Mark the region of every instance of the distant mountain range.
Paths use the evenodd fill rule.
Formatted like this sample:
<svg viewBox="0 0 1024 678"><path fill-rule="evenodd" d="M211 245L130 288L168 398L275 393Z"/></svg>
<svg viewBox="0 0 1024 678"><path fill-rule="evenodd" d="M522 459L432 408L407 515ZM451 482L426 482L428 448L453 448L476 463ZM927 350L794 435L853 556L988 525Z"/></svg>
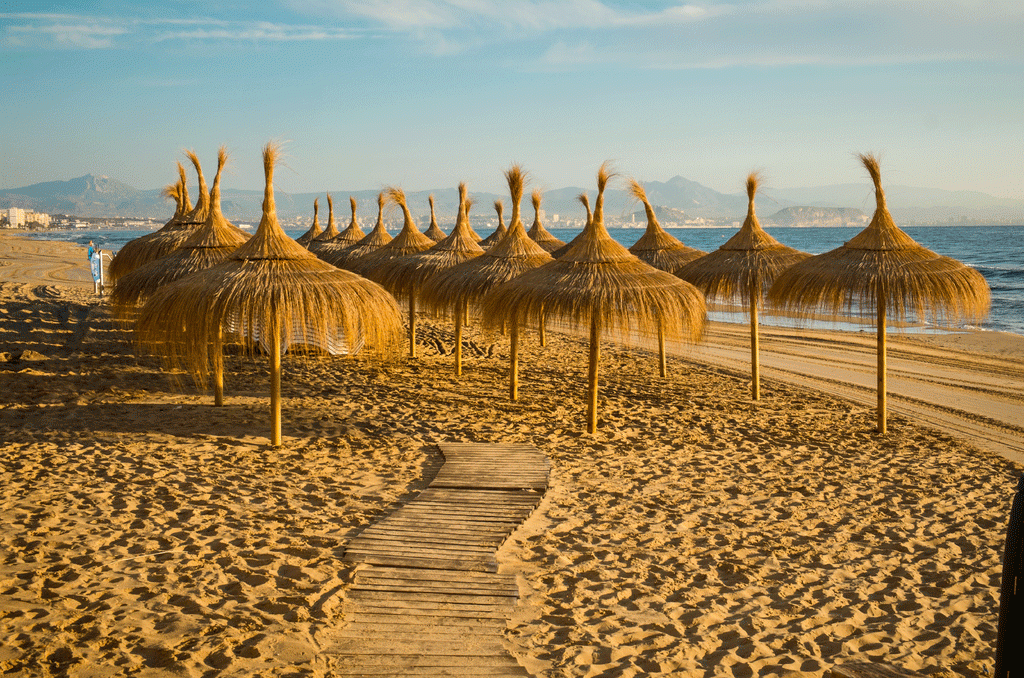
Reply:
<svg viewBox="0 0 1024 678"><path fill-rule="evenodd" d="M88 175L66 181L51 181L15 189L0 190L0 208L15 207L53 214L69 214L82 217L170 218L174 205L161 196L161 189L142 190L105 176ZM1024 200L1004 199L973 191L950 191L900 186L886 186L887 203L898 223L923 225L1024 223ZM759 218L766 224L789 225L830 225L843 221L858 222L860 213L870 216L874 208L874 195L870 183L790 189L762 188L757 201ZM662 211L658 218L682 225L685 220L700 219L727 225L743 220L748 202L744 193L724 194L677 175L666 182L651 181L644 184L650 202ZM556 213L561 221L580 221L585 213L577 198L584 188L569 187L545 191L542 205L550 228ZM259 221L263 191L246 191L222 188L222 207L227 218L237 222ZM421 221L428 215L428 195L434 194L439 220L451 222L458 203L456 187L406 193L411 212ZM327 214L326 193L290 194L276 191L277 214L284 220L311 218L314 198L321 197L321 223L326 226ZM348 195L357 198L361 223L372 224L376 217L376 191L331 190L336 200L336 218L342 227L349 219ZM605 215L612 219L632 221L638 204L622 189L612 188L606 194ZM493 201L504 200L506 222L511 212L508 195L470 192L475 201L472 216L494 216ZM524 221L528 227L534 216L527 196L522 206ZM593 202L597 191L592 187L585 189Z"/></svg>

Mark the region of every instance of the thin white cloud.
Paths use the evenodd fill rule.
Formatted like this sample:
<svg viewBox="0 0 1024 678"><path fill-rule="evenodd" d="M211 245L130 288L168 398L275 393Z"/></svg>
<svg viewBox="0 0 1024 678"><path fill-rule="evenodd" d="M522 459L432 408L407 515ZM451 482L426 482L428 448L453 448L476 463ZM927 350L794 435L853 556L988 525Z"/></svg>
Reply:
<svg viewBox="0 0 1024 678"><path fill-rule="evenodd" d="M339 40L348 39L366 34L349 28L329 26L296 25L259 21L228 21L204 18L194 19L156 18L151 19L99 17L48 13L0 13L0 27L3 45L9 48L104 49L125 46L141 42L198 41L262 41L285 42Z"/></svg>

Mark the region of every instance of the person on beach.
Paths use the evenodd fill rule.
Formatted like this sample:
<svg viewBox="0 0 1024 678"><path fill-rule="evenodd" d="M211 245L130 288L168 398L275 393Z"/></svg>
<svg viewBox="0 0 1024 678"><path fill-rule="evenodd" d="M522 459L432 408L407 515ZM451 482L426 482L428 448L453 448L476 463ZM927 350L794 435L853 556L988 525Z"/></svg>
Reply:
<svg viewBox="0 0 1024 678"><path fill-rule="evenodd" d="M94 248L93 241L89 241L88 256L90 263L90 268L94 283L94 292L102 295L104 286L102 272L102 250Z"/></svg>

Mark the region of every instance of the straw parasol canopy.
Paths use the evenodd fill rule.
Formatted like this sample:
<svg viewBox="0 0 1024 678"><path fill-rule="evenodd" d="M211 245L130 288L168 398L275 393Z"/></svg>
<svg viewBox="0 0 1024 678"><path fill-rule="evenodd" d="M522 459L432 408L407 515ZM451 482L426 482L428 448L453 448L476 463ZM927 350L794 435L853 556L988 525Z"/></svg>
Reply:
<svg viewBox="0 0 1024 678"><path fill-rule="evenodd" d="M318 204L319 198L314 198L314 212L312 224L308 230L302 235L296 238L296 242L304 247L309 248L310 244L323 232L319 224L318 217L319 206Z"/></svg>
<svg viewBox="0 0 1024 678"><path fill-rule="evenodd" d="M504 237L481 255L432 276L425 281L421 294L425 305L436 310L449 311L454 315L456 327L456 376L461 375L461 343L462 327L469 304L477 304L490 289L514 278L529 270L551 261L551 257L536 243L529 239L519 216L519 206L526 177L520 165L513 165L505 174L513 202L512 222Z"/></svg>
<svg viewBox="0 0 1024 678"><path fill-rule="evenodd" d="M561 258L529 271L501 286L494 288L483 300L482 307L485 323L494 326L503 323L539 322L545 315L552 314L575 326L590 328L589 397L587 431L596 432L597 422L598 368L601 336L607 334L627 339L638 333L655 332L671 341L697 341L701 337L706 321L706 308L703 296L695 287L666 272L654 268L642 261L610 237L603 223L604 190L612 175L606 162L597 173L598 195L590 225Z"/></svg>
<svg viewBox="0 0 1024 678"><path fill-rule="evenodd" d="M319 235L315 237L308 245L308 249L315 254L319 256L325 245L329 244L340 235L334 215L332 197L329 192L327 196L329 208L329 218L327 228Z"/></svg>
<svg viewBox="0 0 1024 678"><path fill-rule="evenodd" d="M143 265L118 280L110 297L115 315L123 319L132 317L137 307L159 288L191 273L208 268L221 261L249 238L249 234L227 221L221 210L221 196L220 185L222 173L228 158L227 150L222 146L218 153L218 169L209 198L210 207L206 223L192 234L179 248L166 256Z"/></svg>
<svg viewBox="0 0 1024 678"><path fill-rule="evenodd" d="M503 222L503 212L504 206L502 200L495 200L493 204L498 217L498 224L494 232L480 242L481 247L486 249L497 243L506 232L507 230Z"/></svg>
<svg viewBox="0 0 1024 678"><path fill-rule="evenodd" d="M437 223L435 215L434 197L431 193L428 198L430 209L430 225L424 233L426 235L436 242L440 242L448 236L440 229Z"/></svg>
<svg viewBox="0 0 1024 678"><path fill-rule="evenodd" d="M325 261L341 268L347 268L349 261L353 261L365 255L370 253L391 242L392 237L386 230L383 223L383 211L385 203L385 197L382 191L377 197L378 209L378 216L375 226L370 233L353 245L339 249L326 246L319 256Z"/></svg>
<svg viewBox="0 0 1024 678"><path fill-rule="evenodd" d="M551 252L553 258L558 259L572 248L578 241L582 239L592 223L592 214L588 196L586 192L582 192L576 197L584 207L586 212L585 226L583 230L578 234L568 243Z"/></svg>
<svg viewBox="0 0 1024 678"><path fill-rule="evenodd" d="M460 206L456 225L451 234L429 249L394 260L393 264L382 272L380 282L400 299L405 298L409 299L410 356L415 358L415 318L416 298L425 281L432 276L481 255L484 251L472 236L464 209L467 193L466 183L459 183ZM460 335L461 328L457 326L455 334ZM462 337L457 336L457 341Z"/></svg>
<svg viewBox="0 0 1024 678"><path fill-rule="evenodd" d="M192 150L185 152L197 170L199 185L199 198L194 208L190 207L184 168L179 161L178 166L182 197L182 213L168 221L163 227L154 232L135 239L123 245L110 262L108 273L111 284L116 284L117 280L142 265L166 255L181 245L195 228L205 222L208 200L207 188L198 157Z"/></svg>
<svg viewBox="0 0 1024 678"><path fill-rule="evenodd" d="M431 238L417 230L403 191L397 187L388 187L385 191L386 200L401 207L404 214L404 223L402 231L393 239L385 245L361 257L345 262L346 268L377 282L383 282L386 276L402 257L427 250L436 244ZM416 327L415 323L416 295L409 295L409 346L410 357L415 357L415 343Z"/></svg>
<svg viewBox="0 0 1024 678"><path fill-rule="evenodd" d="M747 177L748 212L741 229L717 250L677 268L675 274L693 284L710 299L738 301L748 310L751 335L752 400L760 400L758 314L765 295L776 278L787 268L811 255L783 245L763 230L756 216L754 199L761 177L755 171Z"/></svg>
<svg viewBox="0 0 1024 678"><path fill-rule="evenodd" d="M529 238L539 244L546 252L552 252L562 247L566 244L562 241L551 234L542 224L540 214L540 208L542 197L542 191L538 188L532 192L532 202L535 214L535 219L528 233Z"/></svg>
<svg viewBox="0 0 1024 678"><path fill-rule="evenodd" d="M356 214L357 205L354 197L350 196L350 200L352 215L349 225L332 239L318 243L315 253L318 257L331 263L331 259L340 256L342 252L354 246L366 236L359 224Z"/></svg>
<svg viewBox="0 0 1024 678"><path fill-rule="evenodd" d="M888 316L903 319L913 316L920 320L931 318L944 324L962 320L980 320L988 313L991 293L983 276L975 270L951 258L939 255L920 245L896 226L887 208L881 183L878 159L873 154L860 154L859 158L871 177L875 187L876 209L868 227L842 246L824 254L811 257L789 268L778 277L768 292L768 303L781 309L810 314L820 310L834 314L851 310L855 304L865 312L875 315L877 322L877 431L886 434L886 323Z"/></svg>
<svg viewBox="0 0 1024 678"><path fill-rule="evenodd" d="M170 364L187 369L199 383L222 377L220 344L225 334L235 335L254 351L260 344L270 357L272 427L271 444L281 445L281 353L291 345L319 347L333 353L354 353L362 347L384 354L396 348L401 329L400 311L393 297L377 284L323 262L286 235L277 220L273 187L273 172L279 152L277 144L269 143L262 152L266 182L262 219L255 234L220 264L185 277L158 290L144 306L137 327L138 342L161 352Z"/></svg>
<svg viewBox="0 0 1024 678"><path fill-rule="evenodd" d="M643 236L629 248L629 251L645 262L658 269L671 272L683 265L704 255L704 251L689 247L663 229L658 221L653 208L646 195L644 188L632 177L627 183L631 195L644 204L647 218L647 228Z"/></svg>

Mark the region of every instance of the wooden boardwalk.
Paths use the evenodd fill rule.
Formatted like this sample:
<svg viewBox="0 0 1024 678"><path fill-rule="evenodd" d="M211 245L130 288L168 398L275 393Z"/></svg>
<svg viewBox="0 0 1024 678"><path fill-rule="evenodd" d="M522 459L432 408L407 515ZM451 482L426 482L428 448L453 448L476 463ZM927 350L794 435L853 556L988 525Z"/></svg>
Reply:
<svg viewBox="0 0 1024 678"><path fill-rule="evenodd" d="M325 652L340 659L335 676L525 676L529 675L504 648L502 634L518 594L514 576L498 574L495 552L516 527L534 511L547 487L549 461L533 446L449 443L439 445L446 461L430 485L415 498L350 541L344 560L365 565L357 569L343 609L349 624Z"/></svg>

